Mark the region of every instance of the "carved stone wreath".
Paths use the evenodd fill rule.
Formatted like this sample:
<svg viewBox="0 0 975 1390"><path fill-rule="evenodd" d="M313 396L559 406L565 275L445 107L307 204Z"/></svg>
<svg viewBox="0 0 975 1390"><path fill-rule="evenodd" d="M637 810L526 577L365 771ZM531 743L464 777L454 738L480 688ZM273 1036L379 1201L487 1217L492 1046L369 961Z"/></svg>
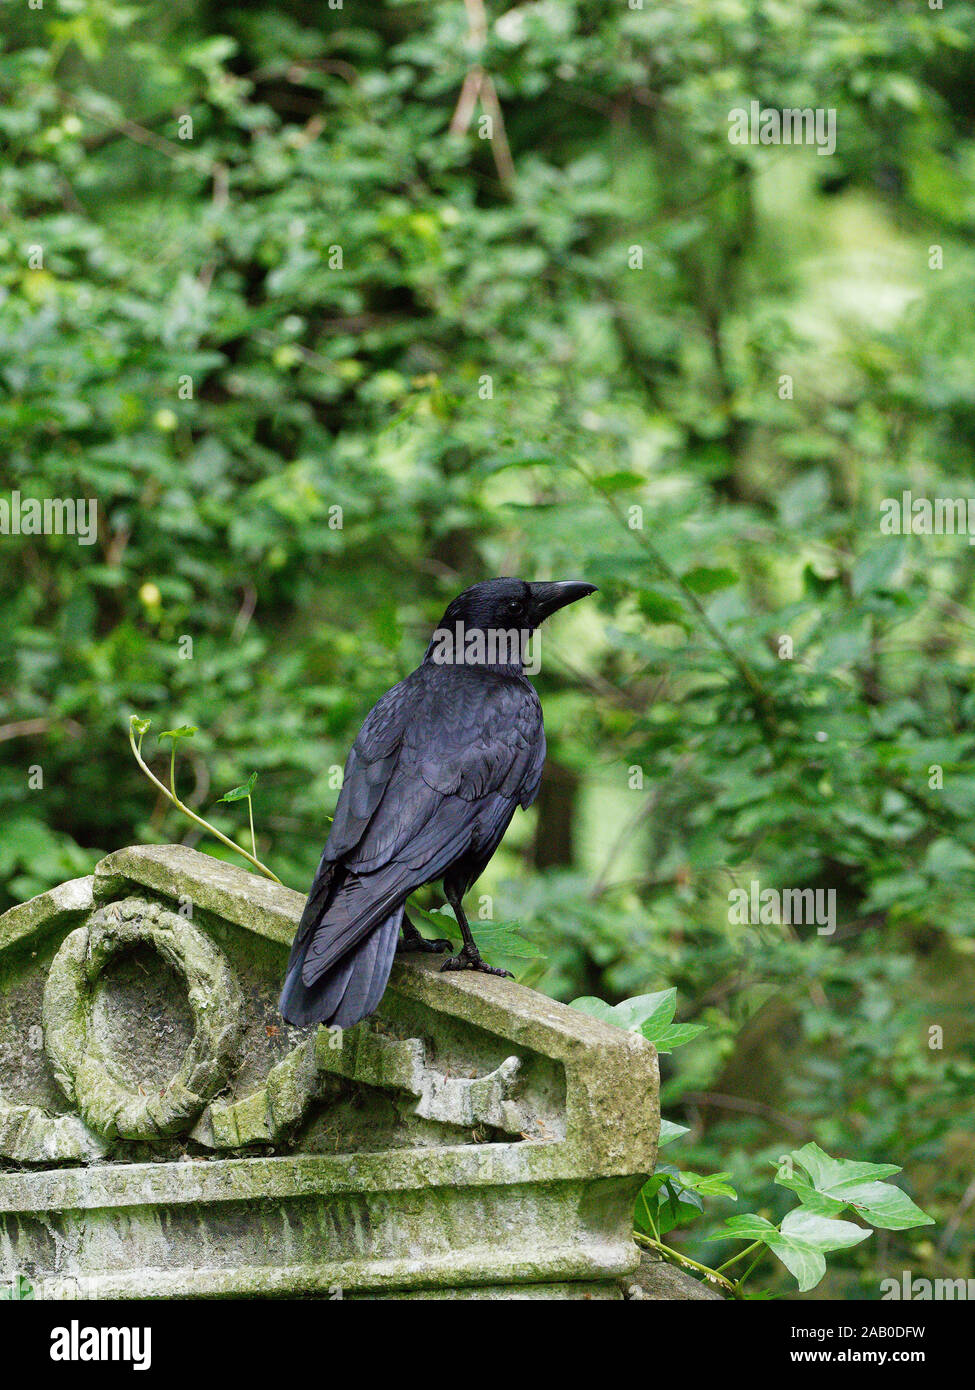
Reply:
<svg viewBox="0 0 975 1390"><path fill-rule="evenodd" d="M90 1129L107 1138L144 1140L186 1131L197 1118L210 1098L223 1086L234 1067L243 1027L243 1001L225 955L183 916L138 898L129 898L97 910L83 926L67 935L52 963L45 989L43 1009L45 1045L57 1082ZM161 1091L155 1087L146 1095L125 1082L98 1037L92 1021L95 987L108 962L118 953L140 943L149 943L185 981L195 1030L177 1073Z"/></svg>

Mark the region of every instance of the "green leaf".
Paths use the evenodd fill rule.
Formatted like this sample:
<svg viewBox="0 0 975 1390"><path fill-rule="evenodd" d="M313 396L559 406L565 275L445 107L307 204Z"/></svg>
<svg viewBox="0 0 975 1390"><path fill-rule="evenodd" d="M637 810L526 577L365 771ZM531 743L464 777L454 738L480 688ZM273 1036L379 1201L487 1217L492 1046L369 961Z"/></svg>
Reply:
<svg viewBox="0 0 975 1390"><path fill-rule="evenodd" d="M751 1242L758 1240L765 1241L768 1235L777 1233L777 1228L765 1218L752 1214L729 1216L715 1234L704 1238L708 1241L721 1241L729 1239L739 1239Z"/></svg>
<svg viewBox="0 0 975 1390"><path fill-rule="evenodd" d="M824 1254L832 1250L849 1248L870 1236L870 1231L849 1222L828 1219L800 1207L789 1213L778 1228L764 1218L753 1215L729 1217L716 1234L706 1238L712 1240L735 1238L752 1242L761 1241L782 1261L798 1281L800 1291L804 1292L814 1288L826 1273Z"/></svg>
<svg viewBox="0 0 975 1390"><path fill-rule="evenodd" d="M22 1301L35 1299L34 1288L24 1275L18 1274L7 1284L0 1286L0 1300Z"/></svg>
<svg viewBox="0 0 975 1390"><path fill-rule="evenodd" d="M826 1271L824 1254L832 1250L849 1248L861 1242L870 1235L870 1231L849 1222L833 1220L799 1208L786 1216L777 1235L766 1239L766 1243L797 1279L800 1291L804 1292L814 1287L820 1282Z"/></svg>
<svg viewBox="0 0 975 1390"><path fill-rule="evenodd" d="M151 722L149 719L144 719L132 714L130 717L130 727L135 734L141 737L146 733L150 726Z"/></svg>
<svg viewBox="0 0 975 1390"><path fill-rule="evenodd" d="M628 1031L643 1031L648 1026L658 1030L671 1022L676 1008L676 987L662 991L631 998L613 1006L598 998L589 996L579 998L569 1003L571 1007Z"/></svg>
<svg viewBox="0 0 975 1390"><path fill-rule="evenodd" d="M232 789L219 799L219 802L234 802L245 798L249 796L253 790L258 776L256 771L251 774L246 783L240 785Z"/></svg>
<svg viewBox="0 0 975 1390"><path fill-rule="evenodd" d="M858 558L853 568L851 578L851 588L854 597L859 597L868 592L889 590L893 585L906 553L906 544L902 537L891 537L870 548Z"/></svg>
<svg viewBox="0 0 975 1390"><path fill-rule="evenodd" d="M727 1196L737 1201L737 1193L733 1186L726 1180L732 1175L728 1172L706 1175L702 1175L692 1171L679 1170L678 1177L683 1187L697 1192L703 1196Z"/></svg>
<svg viewBox="0 0 975 1390"><path fill-rule="evenodd" d="M617 471L592 478L593 485L605 493L611 493L645 487L648 480L642 475L632 471Z"/></svg>
<svg viewBox="0 0 975 1390"><path fill-rule="evenodd" d="M503 954L528 959L544 959L544 953L537 943L525 936L517 920L504 922L481 922L473 924L472 932L483 955Z"/></svg>
<svg viewBox="0 0 975 1390"><path fill-rule="evenodd" d="M647 1032L648 1025L644 1025L640 1030L644 1036L654 1043L658 1053L670 1053L676 1048L688 1043L707 1030L705 1024L678 1024L674 1023L661 1028L655 1032Z"/></svg>
<svg viewBox="0 0 975 1390"><path fill-rule="evenodd" d="M498 922L475 922L472 927L472 933L483 955L502 954L523 959L545 959L545 954L534 941L525 936L517 920ZM418 918L431 929L434 936L445 936L459 943L460 933L453 913L448 909L430 912L411 903L410 916Z"/></svg>
<svg viewBox="0 0 975 1390"><path fill-rule="evenodd" d="M629 1031L641 1031L646 1036L652 1036L647 1030L658 1031L672 1020L676 1011L677 995L676 987L661 991L633 997L623 1001L612 1009L617 1025Z"/></svg>
<svg viewBox="0 0 975 1390"><path fill-rule="evenodd" d="M165 738L172 738L174 742L180 739L193 737L198 730L196 726L185 725L175 729L161 732L158 737L161 740Z"/></svg>
<svg viewBox="0 0 975 1390"><path fill-rule="evenodd" d="M882 1180L902 1171L898 1166L832 1158L816 1144L810 1143L792 1152L791 1157L807 1175L808 1181L797 1175L775 1178L778 1184L795 1192L806 1210L822 1216L835 1215L849 1206L873 1226L884 1229L906 1229L933 1223L933 1219L916 1206L902 1190Z"/></svg>
<svg viewBox="0 0 975 1390"><path fill-rule="evenodd" d="M658 1143L658 1147L662 1147L683 1135L689 1132L689 1127L680 1125L661 1117L660 1124L660 1130Z"/></svg>
<svg viewBox="0 0 975 1390"><path fill-rule="evenodd" d="M598 1018L602 1021L629 1031L639 1032L656 1046L659 1052L668 1052L690 1041L706 1029L706 1024L676 1024L672 1022L677 1004L676 987L661 991L634 997L612 1006L593 996L581 997L571 1002L570 1007Z"/></svg>
<svg viewBox="0 0 975 1390"><path fill-rule="evenodd" d="M695 593L705 595L731 586L738 582L740 576L737 572L727 567L717 567L699 566L691 569L681 576L682 583Z"/></svg>
<svg viewBox="0 0 975 1390"><path fill-rule="evenodd" d="M683 624L687 618L685 607L679 600L653 587L641 587L637 595L637 605L640 612L652 623L661 624L676 623Z"/></svg>
<svg viewBox="0 0 975 1390"><path fill-rule="evenodd" d="M655 1173L641 1191L641 1195L653 1211L656 1203L655 1223L660 1235L696 1220L703 1210L703 1202L701 1196L691 1188L684 1185L676 1168L666 1163L658 1163ZM637 1224L647 1228L647 1223L640 1220L641 1204L639 1199L636 1206Z"/></svg>

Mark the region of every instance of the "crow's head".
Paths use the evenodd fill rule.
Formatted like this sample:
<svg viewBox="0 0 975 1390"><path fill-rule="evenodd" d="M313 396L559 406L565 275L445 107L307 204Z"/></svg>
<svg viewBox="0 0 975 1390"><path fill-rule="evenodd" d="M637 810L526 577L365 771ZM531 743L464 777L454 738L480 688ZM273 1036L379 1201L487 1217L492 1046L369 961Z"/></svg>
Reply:
<svg viewBox="0 0 975 1390"><path fill-rule="evenodd" d="M521 666L526 640L544 620L559 609L594 592L597 587L584 581L528 582L515 578L502 577L481 582L468 588L449 604L434 634L426 658L449 664L500 666Z"/></svg>

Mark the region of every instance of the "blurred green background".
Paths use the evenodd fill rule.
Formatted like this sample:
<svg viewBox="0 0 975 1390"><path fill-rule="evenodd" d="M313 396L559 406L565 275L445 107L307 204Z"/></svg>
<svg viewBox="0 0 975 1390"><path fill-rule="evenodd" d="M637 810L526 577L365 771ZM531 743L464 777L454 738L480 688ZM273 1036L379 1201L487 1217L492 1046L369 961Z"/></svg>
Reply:
<svg viewBox="0 0 975 1390"><path fill-rule="evenodd" d="M98 544L63 536L0 537L0 908L88 870L100 854L134 842L179 840L221 854L153 793L127 749L129 714L154 720L144 748L160 773L169 760L159 730L198 724L178 768L186 800L245 843L246 815L215 800L255 769L259 854L294 888L309 885L349 744L371 703L415 665L448 598L490 574L592 579L601 592L547 628L539 678L551 753L539 803L517 820L479 887L544 955L506 961L522 979L565 1000L591 993L611 1001L676 984L681 1018L708 1031L663 1064L663 1111L691 1130L666 1156L696 1171L731 1170L746 1207L780 1218L791 1196L769 1185L771 1161L810 1138L839 1155L903 1164L903 1183L938 1225L882 1234L836 1257L815 1295L876 1298L884 1275L972 1276L975 927L974 552L964 537L883 536L882 498L968 496L975 452L975 5L904 0L707 0L501 4L173 0L168 4L0 3L0 495L97 499ZM728 111L747 103L837 109L837 151L729 144ZM838 930L730 924L728 891L755 879L764 887L836 889ZM712 1262L701 1236L737 1207L721 1198L675 1243Z"/></svg>

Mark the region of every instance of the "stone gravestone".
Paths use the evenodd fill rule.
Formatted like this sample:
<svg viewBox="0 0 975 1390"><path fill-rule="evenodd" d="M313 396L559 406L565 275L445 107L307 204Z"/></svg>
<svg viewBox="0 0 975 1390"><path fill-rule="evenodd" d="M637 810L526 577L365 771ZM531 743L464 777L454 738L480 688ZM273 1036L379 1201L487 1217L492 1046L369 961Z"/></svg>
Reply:
<svg viewBox="0 0 975 1390"><path fill-rule="evenodd" d="M603 1024L512 982L472 973L440 973L436 956L400 958L378 1014L349 1030L291 1029L277 1015L276 995L303 900L300 894L185 847L147 845L109 854L88 878L73 880L0 916L0 1280L40 1296L101 1298L194 1296L615 1298L640 1260L630 1235L633 1200L654 1162L659 1119L656 1052L643 1038Z"/></svg>

